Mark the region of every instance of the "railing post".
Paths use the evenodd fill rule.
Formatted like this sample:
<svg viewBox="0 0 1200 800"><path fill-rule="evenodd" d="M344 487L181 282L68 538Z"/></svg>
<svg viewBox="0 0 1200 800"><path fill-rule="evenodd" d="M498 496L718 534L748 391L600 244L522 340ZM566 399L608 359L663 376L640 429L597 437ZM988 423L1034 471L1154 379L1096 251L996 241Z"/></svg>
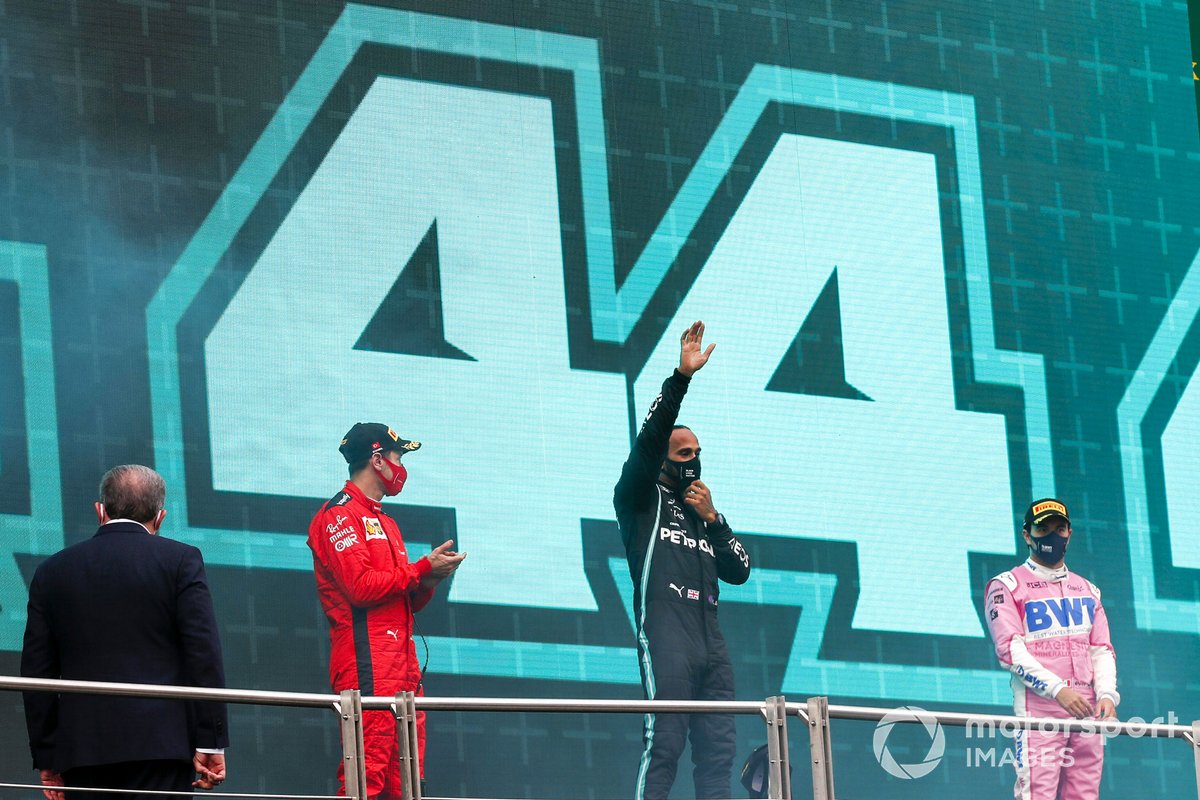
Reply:
<svg viewBox="0 0 1200 800"><path fill-rule="evenodd" d="M402 784L402 800L421 800L420 771L415 694L410 691L396 695L392 708L396 719L396 723Z"/></svg>
<svg viewBox="0 0 1200 800"><path fill-rule="evenodd" d="M811 762L812 766L813 796L814 800L834 800L833 774L827 697L813 697L808 699L807 704Z"/></svg>
<svg viewBox="0 0 1200 800"><path fill-rule="evenodd" d="M343 757L343 771L346 795L357 800L366 800L366 778L361 693L356 688L341 691L339 706L341 738Z"/></svg>
<svg viewBox="0 0 1200 800"><path fill-rule="evenodd" d="M772 800L791 800L790 768L787 732L787 722L786 699L781 695L767 698L764 710L767 724L767 737L769 761L768 786L768 797Z"/></svg>
<svg viewBox="0 0 1200 800"><path fill-rule="evenodd" d="M1192 721L1191 732L1191 742L1193 753L1196 772L1197 793L1200 798L1200 720Z"/></svg>

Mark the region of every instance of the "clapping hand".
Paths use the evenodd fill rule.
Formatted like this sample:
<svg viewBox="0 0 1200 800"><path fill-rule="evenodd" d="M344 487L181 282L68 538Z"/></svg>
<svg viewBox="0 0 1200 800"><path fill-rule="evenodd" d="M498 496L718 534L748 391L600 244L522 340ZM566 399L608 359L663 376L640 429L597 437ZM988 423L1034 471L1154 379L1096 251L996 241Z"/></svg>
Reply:
<svg viewBox="0 0 1200 800"><path fill-rule="evenodd" d="M454 544L453 540L447 540L429 553L426 557L432 567L428 576L430 583L435 584L452 574L466 557L466 553L458 553L452 550Z"/></svg>

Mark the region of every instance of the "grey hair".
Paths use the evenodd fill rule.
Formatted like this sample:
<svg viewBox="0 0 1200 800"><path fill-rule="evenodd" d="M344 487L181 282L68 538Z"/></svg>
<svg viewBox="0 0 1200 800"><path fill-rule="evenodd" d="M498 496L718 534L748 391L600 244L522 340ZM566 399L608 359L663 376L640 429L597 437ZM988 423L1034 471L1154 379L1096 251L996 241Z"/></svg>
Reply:
<svg viewBox="0 0 1200 800"><path fill-rule="evenodd" d="M110 519L128 519L143 523L151 522L164 507L166 490L163 478L154 469L141 465L131 464L113 467L102 478L99 488L99 498Z"/></svg>

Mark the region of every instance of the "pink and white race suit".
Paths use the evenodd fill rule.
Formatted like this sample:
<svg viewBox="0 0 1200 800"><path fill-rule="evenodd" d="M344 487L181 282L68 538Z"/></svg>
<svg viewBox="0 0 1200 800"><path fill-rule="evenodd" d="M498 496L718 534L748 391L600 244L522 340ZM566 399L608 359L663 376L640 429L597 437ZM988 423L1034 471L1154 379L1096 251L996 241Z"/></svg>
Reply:
<svg viewBox="0 0 1200 800"><path fill-rule="evenodd" d="M1071 687L1092 704L1107 697L1117 704L1115 656L1099 589L1091 582L1068 571L1066 567L1051 570L1031 560L990 580L986 588L985 610L999 663L1010 671L1016 716L1071 718L1054 698L1064 687ZM1035 729L1018 732L1013 744L1017 778L1014 796L1019 800L1093 800L1098 797L1103 763L1103 735L1078 732L1042 732Z"/></svg>

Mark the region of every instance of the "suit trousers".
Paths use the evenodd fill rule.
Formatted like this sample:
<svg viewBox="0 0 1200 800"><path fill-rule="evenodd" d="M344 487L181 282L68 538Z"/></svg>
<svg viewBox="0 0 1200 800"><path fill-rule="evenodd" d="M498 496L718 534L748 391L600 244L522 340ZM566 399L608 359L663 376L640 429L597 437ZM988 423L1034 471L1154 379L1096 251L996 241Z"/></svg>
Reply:
<svg viewBox="0 0 1200 800"><path fill-rule="evenodd" d="M66 791L66 800L174 800L170 795L129 794L120 790L132 789L193 792L192 782L195 778L195 772L191 761L171 759L123 762L74 768L65 771L62 775L66 786L109 789L114 791L96 792Z"/></svg>

